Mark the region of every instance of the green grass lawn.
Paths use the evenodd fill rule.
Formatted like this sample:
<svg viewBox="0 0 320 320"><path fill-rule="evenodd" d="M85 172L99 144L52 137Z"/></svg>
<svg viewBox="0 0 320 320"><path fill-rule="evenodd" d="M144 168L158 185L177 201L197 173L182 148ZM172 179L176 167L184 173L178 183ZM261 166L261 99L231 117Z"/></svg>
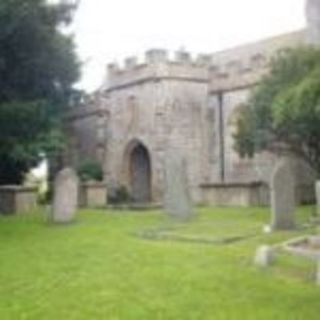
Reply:
<svg viewBox="0 0 320 320"><path fill-rule="evenodd" d="M313 284L311 275L314 267L310 262L282 254L275 265L266 270L259 270L251 264L256 249L260 244L277 243L304 233L316 233L315 229L266 235L261 234L262 227L269 219L268 209L235 209L198 209L200 218L189 224L170 224L160 212L92 211L81 211L76 223L65 226L48 225L41 213L23 217L0 217L0 319L64 320L81 319L116 319L141 320L145 319L200 320L231 320L235 319L248 320L320 320L320 288ZM170 235L202 239L218 239L222 237L245 236L241 240L227 244L178 241L167 239L147 239L137 236L142 230L170 230ZM299 209L299 222L307 220L311 213L311 207Z"/></svg>

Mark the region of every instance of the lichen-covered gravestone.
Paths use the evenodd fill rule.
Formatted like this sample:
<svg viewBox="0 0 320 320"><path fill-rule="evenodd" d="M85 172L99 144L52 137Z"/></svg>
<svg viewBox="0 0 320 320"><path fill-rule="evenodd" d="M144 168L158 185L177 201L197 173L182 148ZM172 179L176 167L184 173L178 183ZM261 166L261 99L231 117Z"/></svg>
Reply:
<svg viewBox="0 0 320 320"><path fill-rule="evenodd" d="M164 199L165 205L164 204L165 211L169 216L175 219L184 221L188 220L193 217L194 213L191 199L189 189L187 178L187 173L186 160L181 154L178 149L171 149L167 151L165 165L165 190L164 188L165 195Z"/></svg>
<svg viewBox="0 0 320 320"><path fill-rule="evenodd" d="M316 205L317 215L320 215L320 181L316 181L315 185L316 197Z"/></svg>
<svg viewBox="0 0 320 320"><path fill-rule="evenodd" d="M271 226L272 230L289 230L295 228L294 210L295 212L295 182L294 173L292 169L292 159L284 157L286 158L282 158L276 166L273 172L271 182L271 201L272 219Z"/></svg>
<svg viewBox="0 0 320 320"><path fill-rule="evenodd" d="M57 174L54 184L54 196L52 212L52 221L55 223L68 223L73 221L78 207L78 195L79 181L76 173L73 169L69 168L65 168Z"/></svg>

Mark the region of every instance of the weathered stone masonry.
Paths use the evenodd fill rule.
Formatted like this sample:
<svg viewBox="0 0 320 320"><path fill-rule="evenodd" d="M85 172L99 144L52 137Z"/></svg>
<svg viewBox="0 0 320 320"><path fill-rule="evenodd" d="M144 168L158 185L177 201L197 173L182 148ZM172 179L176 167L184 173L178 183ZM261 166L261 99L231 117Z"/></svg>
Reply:
<svg viewBox="0 0 320 320"><path fill-rule="evenodd" d="M241 191L247 183L250 190L255 183L269 183L272 168L276 160L276 156L268 153L259 154L253 160L241 159L233 149L234 120L237 114L237 108L246 101L251 91L266 73L271 57L279 51L290 47L294 47L307 42L307 32L304 30L209 55L202 55L193 60L187 52L177 52L174 60L170 60L165 50L152 50L146 53L144 62L140 63L133 57L126 60L123 69L116 64L108 65L108 79L87 105L74 111L69 118L69 126L70 146L67 159L73 164L88 157L95 157L103 166L106 180L111 192L121 186L125 186L131 194L133 199L139 202L151 201L160 203L163 199L165 152L170 148L177 148L187 159L188 180L194 201L200 202L204 200L202 184L207 195L211 185L213 190L217 184L239 186ZM311 176L300 170L301 164L297 164L297 170L302 176L297 178L301 190L306 190L305 185L310 185ZM238 201L233 198L233 205Z"/></svg>

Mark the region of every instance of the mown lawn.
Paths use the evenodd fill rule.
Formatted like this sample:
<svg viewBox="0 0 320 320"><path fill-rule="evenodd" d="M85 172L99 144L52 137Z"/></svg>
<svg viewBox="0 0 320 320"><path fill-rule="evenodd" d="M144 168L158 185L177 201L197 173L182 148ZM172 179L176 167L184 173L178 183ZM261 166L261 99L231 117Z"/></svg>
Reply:
<svg viewBox="0 0 320 320"><path fill-rule="evenodd" d="M262 226L270 219L267 209L235 209L199 209L199 219L189 224L170 224L160 212L82 211L74 224L63 226L54 226L46 223L42 212L25 217L0 217L0 319L64 320L81 319L126 319L130 320L157 319L186 320L190 319L231 320L235 319L248 320L320 320L320 287L316 287L312 281L313 264L309 262L281 254L274 266L266 270L259 270L251 264L257 246L267 243L279 243L296 235L317 232L312 228L301 231L265 235L261 234ZM168 230L173 235L200 239L200 242L177 241L168 239L147 239L136 236L143 230ZM244 236L241 240L226 244L202 243L201 239L214 238ZM299 221L306 221L311 213L311 207L299 209Z"/></svg>

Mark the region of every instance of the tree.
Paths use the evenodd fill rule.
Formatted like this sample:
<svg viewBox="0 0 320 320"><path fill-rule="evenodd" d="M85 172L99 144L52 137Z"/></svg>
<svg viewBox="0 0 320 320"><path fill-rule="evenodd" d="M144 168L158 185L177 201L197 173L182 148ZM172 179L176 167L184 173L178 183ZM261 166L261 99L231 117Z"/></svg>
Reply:
<svg viewBox="0 0 320 320"><path fill-rule="evenodd" d="M241 107L237 123L237 132L234 136L235 140L235 148L242 157L248 156L252 157L255 153L263 150L276 151L288 151L305 160L316 172L320 175L320 49L312 47L302 47L281 52L271 61L271 71L254 90L247 104Z"/></svg>
<svg viewBox="0 0 320 320"><path fill-rule="evenodd" d="M64 28L70 24L76 5L68 2L50 3L45 0L0 0L0 184L21 183L26 172L40 161L44 154L56 152L62 141L61 120L62 113L69 104L75 92L73 85L79 76L79 63L75 54L73 39L70 35L67 35Z"/></svg>

